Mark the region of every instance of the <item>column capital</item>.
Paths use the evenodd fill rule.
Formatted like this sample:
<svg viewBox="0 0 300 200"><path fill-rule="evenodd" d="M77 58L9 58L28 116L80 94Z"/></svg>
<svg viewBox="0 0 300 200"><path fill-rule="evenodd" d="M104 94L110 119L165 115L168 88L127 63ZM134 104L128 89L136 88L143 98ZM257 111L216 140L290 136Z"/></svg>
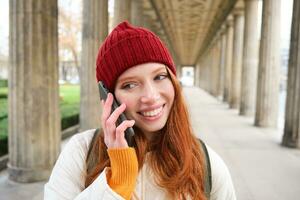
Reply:
<svg viewBox="0 0 300 200"><path fill-rule="evenodd" d="M234 8L232 12L233 15L235 16L244 15L245 5L244 7L244 3L245 2L239 1L238 2Z"/></svg>
<svg viewBox="0 0 300 200"><path fill-rule="evenodd" d="M226 33L226 25L227 24L223 23L220 28L220 35L222 35Z"/></svg>
<svg viewBox="0 0 300 200"><path fill-rule="evenodd" d="M226 23L225 21L227 28L229 26L233 26L233 19L234 19L232 14L229 14L226 19Z"/></svg>
<svg viewBox="0 0 300 200"><path fill-rule="evenodd" d="M233 10L245 9L243 8L245 8L245 4L244 0L238 0L235 5Z"/></svg>
<svg viewBox="0 0 300 200"><path fill-rule="evenodd" d="M222 33L220 28L215 35L214 39L215 37L215 40L217 40L221 37Z"/></svg>

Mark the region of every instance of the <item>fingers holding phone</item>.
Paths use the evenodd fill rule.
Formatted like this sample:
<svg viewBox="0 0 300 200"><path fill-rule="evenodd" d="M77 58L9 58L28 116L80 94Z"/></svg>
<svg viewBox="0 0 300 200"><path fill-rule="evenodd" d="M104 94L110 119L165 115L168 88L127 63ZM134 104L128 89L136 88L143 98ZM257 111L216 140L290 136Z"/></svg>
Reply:
<svg viewBox="0 0 300 200"><path fill-rule="evenodd" d="M106 146L107 144L108 149L113 148L124 148L128 147L128 144L125 138L125 130L128 128L133 126L135 122L134 120L126 120L116 127L116 123L120 115L124 112L126 108L126 104L122 104L118 107L111 113L113 101L113 94L109 93L105 102L103 100L102 103L103 109L101 121L104 133L104 139Z"/></svg>

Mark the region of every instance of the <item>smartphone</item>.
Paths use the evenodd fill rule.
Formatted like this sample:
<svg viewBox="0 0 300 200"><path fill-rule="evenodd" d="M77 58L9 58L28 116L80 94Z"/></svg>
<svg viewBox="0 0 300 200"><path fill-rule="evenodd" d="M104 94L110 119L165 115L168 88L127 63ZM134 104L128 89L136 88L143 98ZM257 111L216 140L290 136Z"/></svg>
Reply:
<svg viewBox="0 0 300 200"><path fill-rule="evenodd" d="M130 127L125 130L125 138L129 146L132 147L133 145L133 141L134 131L132 127ZM107 89L102 81L99 81L98 86L99 87L100 99L106 100L109 92L109 90ZM119 117L116 123L116 126L120 125L123 121L128 120L123 112ZM111 113L118 107L120 106L114 96L113 101Z"/></svg>

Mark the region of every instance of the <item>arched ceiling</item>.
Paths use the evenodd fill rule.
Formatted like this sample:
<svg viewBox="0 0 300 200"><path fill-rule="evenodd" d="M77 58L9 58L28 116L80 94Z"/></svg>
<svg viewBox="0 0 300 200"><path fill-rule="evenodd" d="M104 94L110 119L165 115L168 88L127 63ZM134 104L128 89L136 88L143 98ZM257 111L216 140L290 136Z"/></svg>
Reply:
<svg viewBox="0 0 300 200"><path fill-rule="evenodd" d="M169 44L169 48L173 49L178 61L182 65L195 65L201 51L205 46L208 39L212 39L210 34L214 34L228 13L228 10L231 10L236 0L144 0L143 6L144 8L144 14L147 21L152 24L151 26L155 28L155 32L167 39Z"/></svg>

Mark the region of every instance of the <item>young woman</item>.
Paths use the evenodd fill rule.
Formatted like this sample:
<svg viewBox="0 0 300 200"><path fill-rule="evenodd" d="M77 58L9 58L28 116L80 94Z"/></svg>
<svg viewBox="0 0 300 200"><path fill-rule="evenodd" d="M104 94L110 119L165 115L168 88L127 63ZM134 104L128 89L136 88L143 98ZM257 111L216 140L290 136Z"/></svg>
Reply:
<svg viewBox="0 0 300 200"><path fill-rule="evenodd" d="M179 82L176 77L176 69L172 59L167 49L155 34L146 29L131 26L128 22L123 22L116 27L105 40L100 49L97 60L97 80L103 82L110 91L106 101L102 101L101 131L89 130L73 136L60 155L49 180L45 187L44 199L113 199L117 200L126 199L147 199L156 200L160 199L236 200L234 189L228 169L222 160L211 148L207 147L208 158L198 139L194 136ZM133 146L129 148L123 132L131 126L135 131ZM211 168L211 178L212 186L210 191L206 190L208 183L207 171L209 163ZM121 113L125 113L128 120L123 121L119 126L115 124ZM114 97L121 105L115 111L110 110Z"/></svg>

